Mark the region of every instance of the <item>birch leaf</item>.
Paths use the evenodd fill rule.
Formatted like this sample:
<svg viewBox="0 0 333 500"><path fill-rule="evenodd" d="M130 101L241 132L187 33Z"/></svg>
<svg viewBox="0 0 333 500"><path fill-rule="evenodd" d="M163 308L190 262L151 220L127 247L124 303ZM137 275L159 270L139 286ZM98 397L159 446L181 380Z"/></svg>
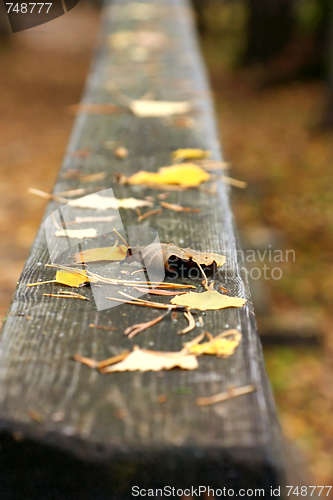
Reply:
<svg viewBox="0 0 333 500"><path fill-rule="evenodd" d="M198 368L198 362L196 356L190 354L186 354L171 352L161 352L139 349L141 348L135 348L123 361L104 369L104 373L112 372L135 371L159 371L164 369L168 370L177 367L184 369L191 370Z"/></svg>
<svg viewBox="0 0 333 500"><path fill-rule="evenodd" d="M211 156L211 152L200 149L191 149L187 148L185 149L179 149L175 151L171 154L173 160L178 160L193 159L205 159L210 157Z"/></svg>
<svg viewBox="0 0 333 500"><path fill-rule="evenodd" d="M148 206L152 206L152 203L146 200L141 200L133 198L119 199L112 197L105 197L98 194L94 193L75 200L72 200L67 204L73 207L82 208L101 210L122 208L127 209L134 209L139 207Z"/></svg>
<svg viewBox="0 0 333 500"><path fill-rule="evenodd" d="M73 255L74 262L78 263L82 263L104 261L119 261L125 259L127 254L127 248L125 245L121 245L117 246L115 245L112 247L106 247L90 249L79 252Z"/></svg>
<svg viewBox="0 0 333 500"><path fill-rule="evenodd" d="M55 232L55 236L58 237L66 237L75 239L76 238L78 239L95 238L97 237L97 230L94 228L89 228L85 229L75 229L71 230L65 229L61 229Z"/></svg>
<svg viewBox="0 0 333 500"><path fill-rule="evenodd" d="M234 297L223 295L216 291L209 291L211 290L202 293L190 292L183 295L175 297L171 300L171 304L176 305L181 305L189 307L192 309L197 309L202 311L209 310L216 310L229 307L241 307L245 305L246 299Z"/></svg>
<svg viewBox="0 0 333 500"><path fill-rule="evenodd" d="M73 287L78 287L87 281L88 281L88 278L85 271L84 270L76 269L77 272L78 270L78 274L71 272L63 271L61 270L57 271L56 276L56 282L65 285Z"/></svg>
<svg viewBox="0 0 333 500"><path fill-rule="evenodd" d="M242 337L241 333L237 330L230 330L223 333L222 336L218 336L205 343L189 346L189 352L196 355L203 354L209 354L226 357L233 355L240 342Z"/></svg>
<svg viewBox="0 0 333 500"><path fill-rule="evenodd" d="M182 164L177 164L172 166L162 167L159 169L158 173L152 173L144 171L140 171L127 179L128 184L158 185L166 185L175 184L190 187L194 187L205 181L209 180L210 176L207 172L196 165L192 163L186 163Z"/></svg>

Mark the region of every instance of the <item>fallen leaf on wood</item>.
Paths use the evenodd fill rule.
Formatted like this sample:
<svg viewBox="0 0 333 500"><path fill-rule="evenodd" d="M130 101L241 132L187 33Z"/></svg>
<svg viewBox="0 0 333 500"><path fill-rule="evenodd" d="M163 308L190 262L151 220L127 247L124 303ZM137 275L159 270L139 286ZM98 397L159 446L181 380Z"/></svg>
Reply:
<svg viewBox="0 0 333 500"><path fill-rule="evenodd" d="M149 187L151 185L155 186L159 185L164 188L167 185L177 185L189 187L194 187L205 181L209 180L210 176L209 174L198 166L192 163L185 163L159 168L158 173L153 173L144 171L140 171L126 179L126 182L130 184L145 185Z"/></svg>
<svg viewBox="0 0 333 500"><path fill-rule="evenodd" d="M193 309L197 309L202 311L211 310L216 310L229 307L241 307L245 305L246 299L234 297L223 295L216 291L206 291L202 293L190 292L181 296L171 299L171 304L177 305L181 305Z"/></svg>
<svg viewBox="0 0 333 500"><path fill-rule="evenodd" d="M118 243L117 241L113 247L106 247L90 249L79 252L73 255L74 261L76 263L82 263L104 261L119 261L125 259L127 254L127 247L124 245L117 245Z"/></svg>
<svg viewBox="0 0 333 500"><path fill-rule="evenodd" d="M69 112L72 114L82 113L83 114L118 114L123 112L121 107L111 103L82 103L74 105L68 107Z"/></svg>
<svg viewBox="0 0 333 500"><path fill-rule="evenodd" d="M224 392L208 397L204 397L196 399L196 404L199 406L206 406L215 404L232 398L253 392L257 389L252 385L248 385L238 388L233 387L235 386L230 386L228 390Z"/></svg>
<svg viewBox="0 0 333 500"><path fill-rule="evenodd" d="M26 285L30 287L34 286L51 283L57 283L73 287L78 287L89 280L87 276L86 271L79 269L72 269L70 270L58 270L56 274L56 278L53 280L38 282Z"/></svg>
<svg viewBox="0 0 333 500"><path fill-rule="evenodd" d="M85 271L80 269L73 269L72 272L68 271L65 271L61 270L57 271L55 281L58 283L73 287L78 287L84 283L88 281L88 279L87 275Z"/></svg>
<svg viewBox="0 0 333 500"><path fill-rule="evenodd" d="M189 352L196 355L205 354L210 354L225 357L233 355L240 342L243 335L237 330L233 329L227 331L220 334L215 337L212 337L209 341L202 344L193 345L189 348Z"/></svg>
<svg viewBox="0 0 333 500"><path fill-rule="evenodd" d="M176 212L190 212L195 213L200 212L200 209L198 208L195 209L187 207L183 207L178 205L172 204L165 202L160 202L160 205L164 208L175 211Z"/></svg>
<svg viewBox="0 0 333 500"><path fill-rule="evenodd" d="M181 114L184 114L188 112L192 109L192 104L187 101L178 102L176 101L159 101L143 99L132 99L121 93L112 80L106 83L106 89L113 95L121 105L127 107L135 116L143 118L150 117L164 117Z"/></svg>
<svg viewBox="0 0 333 500"><path fill-rule="evenodd" d="M182 330L177 333L179 334L185 334L189 332L195 328L195 321L190 311L183 312L185 317L188 321L189 325Z"/></svg>
<svg viewBox="0 0 333 500"><path fill-rule="evenodd" d="M104 373L130 371L159 371L164 369L169 370L176 367L183 369L192 370L198 368L198 362L195 356L186 354L171 352L163 352L144 350L136 347L124 360L118 363L104 369Z"/></svg>
<svg viewBox="0 0 333 500"><path fill-rule="evenodd" d="M179 149L171 153L172 159L175 160L184 160L191 159L193 160L209 158L211 156L211 152L209 151L205 151L201 149L193 149L187 148L185 149Z"/></svg>
<svg viewBox="0 0 333 500"><path fill-rule="evenodd" d="M55 236L58 237L64 237L76 239L96 238L98 234L96 229L94 228L89 228L85 229L74 229L70 230L66 229L61 229L55 232Z"/></svg>
<svg viewBox="0 0 333 500"><path fill-rule="evenodd" d="M104 197L96 193L71 201L66 200L70 206L78 208L97 209L97 210L116 209L120 208L129 209L134 209L138 207L147 206L152 206L152 203L145 200L141 200L133 198L119 199L112 197Z"/></svg>
<svg viewBox="0 0 333 500"><path fill-rule="evenodd" d="M134 100L130 103L129 108L135 116L143 118L146 117L163 117L187 113L192 109L192 105L190 102L186 101L179 102L175 101L165 101L143 100Z"/></svg>
<svg viewBox="0 0 333 500"><path fill-rule="evenodd" d="M156 31L133 31L125 30L123 31L119 31L108 36L108 40L111 48L115 50L125 49L129 47L140 47L150 50L161 50L167 45L168 41L168 37L164 33ZM140 4L141 7L144 4Z"/></svg>
<svg viewBox="0 0 333 500"><path fill-rule="evenodd" d="M153 244L146 247L133 247L129 248L129 260L135 260L139 262L144 262L145 267L156 268L160 266L161 262L161 254L162 252L162 257L165 268L168 269L170 265L169 260L173 257L185 261L192 261L197 265L205 278L206 285L208 280L201 266L202 265L209 267L215 264L217 268L221 266L225 263L226 257L215 253L207 252L199 252L189 248L184 249L172 244L165 244Z"/></svg>
<svg viewBox="0 0 333 500"><path fill-rule="evenodd" d="M145 322L143 323L135 324L127 328L124 332L124 334L128 336L129 339L133 338L135 335L160 322L163 318L167 316L171 310L170 307L165 313L150 321Z"/></svg>

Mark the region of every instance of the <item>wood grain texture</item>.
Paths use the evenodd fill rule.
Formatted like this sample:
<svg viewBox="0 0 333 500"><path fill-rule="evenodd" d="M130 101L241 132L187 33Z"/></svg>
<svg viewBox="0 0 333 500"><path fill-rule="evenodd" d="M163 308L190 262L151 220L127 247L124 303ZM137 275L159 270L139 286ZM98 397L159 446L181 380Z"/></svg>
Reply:
<svg viewBox="0 0 333 500"><path fill-rule="evenodd" d="M194 482L215 485L273 485L280 481L283 470L279 427L257 332L246 272L239 248L229 201L229 188L219 181L216 196L200 190L172 191L167 202L201 209L200 213L179 213L167 211L138 223L135 210L120 210L123 226L154 227L162 242L226 255L227 263L216 280L234 295L248 299L245 308L203 312L204 328L214 335L228 328L239 328L244 338L234 356L225 360L203 355L199 360L199 369L191 372L177 370L163 373L116 373L104 376L72 360L74 353L101 360L136 344L150 349L175 351L203 330L198 327L183 338L176 334L186 324L180 313L176 322L169 317L130 341L122 333L128 326L155 318L161 312L124 304L98 312L90 286L79 289L90 301L45 297L42 293L57 293L60 285L44 285L28 289L27 283L54 279L54 270L43 267L49 261L44 222L60 203L50 202L13 298L1 336L0 379L0 423L3 430L18 431L37 442L58 447L84 459L112 464L112 483L114 490L126 495L130 484L174 485ZM79 114L67 152L89 147L91 154L83 158L66 155L54 193L92 185L95 191L112 188L117 198L155 196L159 191L138 186L120 186L115 184L113 175L118 171L128 176L140 169L156 171L158 167L170 164L170 151L188 147L212 150L214 160L222 160L205 71L198 49L189 7L185 0L152 0L145 3L156 5L156 13L151 20L139 21L123 15L127 1L116 2L104 8L104 27L83 100L87 103L117 103L105 89L106 80L113 79L125 95L138 98L149 90L159 100L193 101L192 128L181 128L172 119L138 118L125 110L119 114ZM132 50L110 50L107 35L123 30L142 30L163 32L169 38L166 50L151 50L143 62ZM194 400L226 390L229 385L241 386L254 384L256 392L206 408L197 407ZM106 171L106 179L90 184L64 179L63 173L77 167L87 174ZM119 142L129 150L129 157L119 161L105 145L105 141ZM103 223L97 243L109 246L113 243L112 223ZM78 216L110 215L114 212L76 209ZM63 238L51 238L53 252L63 252ZM90 323L116 327L118 331L108 331L89 327ZM36 423L29 415L32 409L43 416L43 423ZM70 248L59 260L67 263L72 252ZM96 240L89 240L84 249L97 246ZM55 415L63 412L64 419L56 423ZM162 405L157 399L161 393L167 397ZM126 410L126 416L119 419L119 410Z"/></svg>

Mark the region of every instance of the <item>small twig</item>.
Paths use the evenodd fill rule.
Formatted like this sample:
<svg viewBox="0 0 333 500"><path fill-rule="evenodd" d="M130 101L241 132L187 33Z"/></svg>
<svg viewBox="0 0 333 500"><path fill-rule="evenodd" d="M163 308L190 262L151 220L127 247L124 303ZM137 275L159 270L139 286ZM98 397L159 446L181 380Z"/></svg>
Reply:
<svg viewBox="0 0 333 500"><path fill-rule="evenodd" d="M110 327L98 325L96 325L92 323L88 325L90 326L88 327L90 327L103 330L110 331L115 331L118 329L115 327Z"/></svg>
<svg viewBox="0 0 333 500"><path fill-rule="evenodd" d="M161 201L160 204L163 207L167 209L172 210L176 212L190 212L195 213L200 212L201 209L200 208L196 208L184 207L178 205L172 204L165 202Z"/></svg>
<svg viewBox="0 0 333 500"><path fill-rule="evenodd" d="M189 332L195 328L195 321L190 311L183 312L186 319L187 319L189 323L187 327L177 333L180 334L185 334Z"/></svg>
<svg viewBox="0 0 333 500"><path fill-rule="evenodd" d="M220 179L224 182L235 187L237 187L243 189L247 187L247 183L246 182L237 180L230 177L225 176L221 176Z"/></svg>
<svg viewBox="0 0 333 500"><path fill-rule="evenodd" d="M163 210L161 209L155 209L150 211L149 211L144 214L139 216L138 218L138 222L140 222L145 219L151 216L159 214L163 212Z"/></svg>
<svg viewBox="0 0 333 500"><path fill-rule="evenodd" d="M256 390L253 385L250 385L238 388L230 386L228 390L224 392L216 394L212 396L199 398L195 401L198 406L204 406L211 405L233 398L242 395L250 393Z"/></svg>
<svg viewBox="0 0 333 500"><path fill-rule="evenodd" d="M125 245L128 249L130 248L126 241L125 240L114 227L113 230L121 239L124 243Z"/></svg>
<svg viewBox="0 0 333 500"><path fill-rule="evenodd" d="M34 194L41 197L45 198L49 200L54 200L63 203L68 203L68 200L55 195L50 194L34 188L29 188L28 191L29 193Z"/></svg>
<svg viewBox="0 0 333 500"><path fill-rule="evenodd" d="M143 323L135 324L127 328L124 332L125 336L126 334L130 340L131 339L137 334L158 323L159 322L169 314L171 310L170 306L167 311L153 320Z"/></svg>

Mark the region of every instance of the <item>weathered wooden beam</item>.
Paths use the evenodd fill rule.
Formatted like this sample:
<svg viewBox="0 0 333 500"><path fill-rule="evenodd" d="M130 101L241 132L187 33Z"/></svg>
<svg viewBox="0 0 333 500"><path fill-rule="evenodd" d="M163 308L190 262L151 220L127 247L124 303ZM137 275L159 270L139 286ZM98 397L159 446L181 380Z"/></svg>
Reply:
<svg viewBox="0 0 333 500"><path fill-rule="evenodd" d="M134 344L158 350L180 350L185 339L176 334L185 324L180 316L176 323L169 317L130 341L122 333L127 326L157 317L159 313L153 310L127 305L97 311L91 288L79 289L90 301L45 297L43 293L57 293L60 285L44 285L28 289L28 283L54 279L54 270L44 267L49 260L44 221L60 206L56 200L50 202L13 298L2 332L0 347L0 424L3 431L19 433L43 447L54 447L87 461L107 464L114 494L129 495L132 485L184 487L188 485L206 484L212 487L271 487L282 482L283 466L279 426L262 356L245 268L240 254L229 202L229 187L221 182L217 182L217 197L204 190L171 191L168 202L201 209L200 213L178 213L166 211L141 223L141 227L151 226L157 230L160 241L226 255L227 263L217 281L229 290L231 295L247 298L244 308L203 313L204 329L214 335L228 328L238 328L243 334L242 343L232 357L225 359L208 356L201 356L199 370L188 371L116 373L104 376L72 360L75 353L102 360ZM138 118L124 108L120 114L79 114L54 193L88 186L80 180L70 180L63 175L70 169L80 168L87 175L105 170L106 178L92 184L95 191L112 187L117 198L156 196L157 191L148 188L116 185L113 176L117 172L129 175L140 169L156 171L158 167L170 164L170 153L178 148L194 147L212 151L213 160L222 160L205 71L198 49L189 6L186 0L146 1L140 9L146 9L145 21L125 6L130 2L119 1L105 7L104 28L83 101L87 103L117 103L104 86L111 78L129 97L138 98L149 90L157 100L192 101L194 110L189 119ZM152 47L111 50L108 35L128 30L163 32L168 42L165 48ZM237 386L255 385L255 392L206 408L196 406L196 399L226 390L231 385ZM120 160L105 145L105 141L121 142L129 151L128 159ZM135 211L120 210L124 227L139 225ZM50 247L55 254L63 251L61 238L52 238ZM105 234L104 243L112 243L110 223L105 223L100 231ZM80 158L69 153L87 147L91 154ZM116 332L93 328L91 324L117 327ZM94 216L107 214L84 209L80 214ZM198 327L186 336L188 341L203 330ZM160 394L166 395L165 404L157 402ZM33 412L42 417L35 421Z"/></svg>

